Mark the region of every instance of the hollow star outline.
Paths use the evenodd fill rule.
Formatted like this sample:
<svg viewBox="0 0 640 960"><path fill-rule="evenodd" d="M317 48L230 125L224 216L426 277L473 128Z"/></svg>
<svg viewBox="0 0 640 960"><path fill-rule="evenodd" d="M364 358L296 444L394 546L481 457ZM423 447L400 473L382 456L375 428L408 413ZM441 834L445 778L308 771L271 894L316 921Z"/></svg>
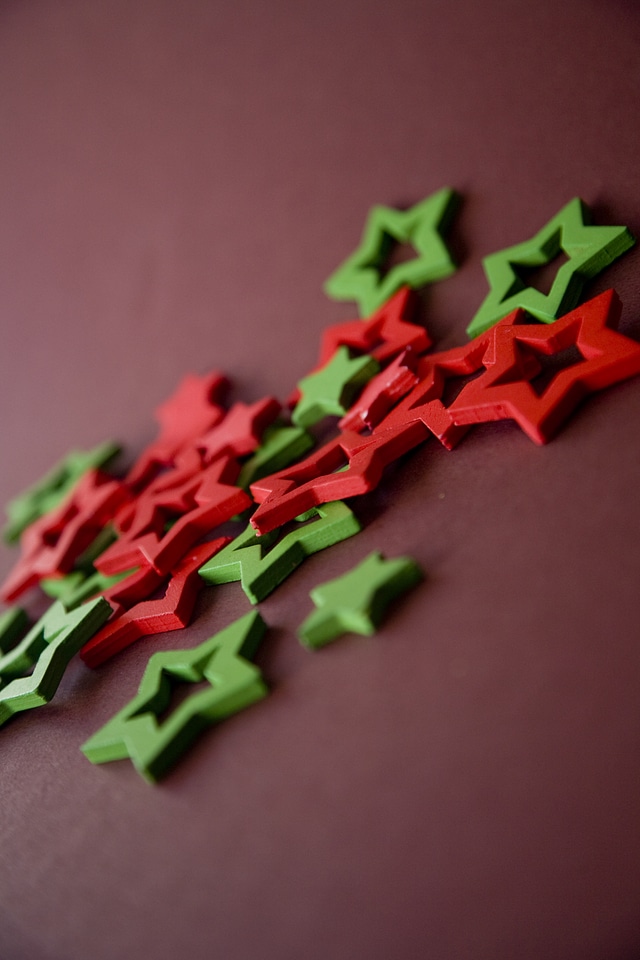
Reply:
<svg viewBox="0 0 640 960"><path fill-rule="evenodd" d="M129 758L141 775L152 783L160 778L188 748L203 729L241 710L265 696L268 692L258 667L248 661L254 654L266 630L266 624L258 612L250 612L192 650L176 650L156 653L149 659L136 696L81 747L82 753L94 764ZM161 723L158 718L171 701L171 677L190 683L209 681L210 689L198 690L186 699Z"/></svg>
<svg viewBox="0 0 640 960"><path fill-rule="evenodd" d="M574 198L564 207L531 239L484 257L483 264L489 287L489 292L466 329L469 337L475 337L488 329L515 309L522 308L544 323L549 323L571 310L577 305L585 282L595 276L635 244L635 239L626 226L591 226L591 210L580 198ZM558 270L548 294L525 284L518 273L518 268L536 268L550 263L562 250L569 259Z"/></svg>
<svg viewBox="0 0 640 960"><path fill-rule="evenodd" d="M454 259L445 242L443 236L459 203L459 195L450 188L444 188L404 211L381 205L373 206L367 218L360 245L325 282L324 289L328 296L338 300L353 300L357 302L361 315L366 316L375 311L403 286L416 288L451 275L456 269ZM409 244L417 251L417 257L395 266L382 278L380 269L388 249L389 239Z"/></svg>

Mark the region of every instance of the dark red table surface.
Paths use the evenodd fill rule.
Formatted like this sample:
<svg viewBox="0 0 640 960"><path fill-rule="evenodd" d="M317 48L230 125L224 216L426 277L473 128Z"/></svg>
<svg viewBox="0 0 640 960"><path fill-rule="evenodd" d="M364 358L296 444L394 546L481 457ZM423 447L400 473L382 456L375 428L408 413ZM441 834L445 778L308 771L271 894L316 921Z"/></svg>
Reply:
<svg viewBox="0 0 640 960"><path fill-rule="evenodd" d="M237 583L204 591L189 630L145 639L95 672L74 661L53 704L8 723L0 735L0 956L5 960L99 960L134 957L251 960L478 960L630 960L640 955L640 660L638 628L640 557L640 378L590 398L551 444L538 449L510 422L477 428L451 454L432 441L391 471L377 493L353 505L366 525L361 535L311 559L260 607L272 630L259 656L271 697L205 736L163 785L152 789L126 761L94 768L78 747L133 695L152 651L193 646L250 609ZM153 411L187 372L226 371L235 380L235 399L283 398L314 363L322 330L356 312L325 297L321 283L356 245L371 204L409 205L447 184L465 196L451 236L462 268L424 295L424 318L439 348L465 343L465 328L486 291L481 257L531 236L574 195L584 197L600 223L626 224L640 236L638 121L640 114L640 14L634 2L298 2L22 2L7 0L0 9L0 255L2 503L35 480L69 449L118 438L130 463L155 434ZM310 609L310 587L348 569L373 549L416 557L427 577L372 638L350 636L315 654L301 648L294 632ZM614 285L624 302L622 330L640 340L640 253L636 249L588 286L589 296ZM15 555L3 547L0 574L9 571Z"/></svg>

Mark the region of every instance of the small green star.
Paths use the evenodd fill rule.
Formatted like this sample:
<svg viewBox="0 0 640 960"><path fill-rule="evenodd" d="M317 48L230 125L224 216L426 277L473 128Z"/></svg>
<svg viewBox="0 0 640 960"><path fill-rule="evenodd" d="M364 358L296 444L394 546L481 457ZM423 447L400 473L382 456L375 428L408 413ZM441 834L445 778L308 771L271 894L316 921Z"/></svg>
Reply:
<svg viewBox="0 0 640 960"><path fill-rule="evenodd" d="M253 656L267 627L258 612L251 612L192 650L178 650L155 653L150 659L135 697L82 746L81 750L92 763L97 764L129 757L138 771L150 782L158 781L188 748L203 729L247 707L267 695L267 688L262 680L259 668L245 659ZM189 683L208 681L210 688L198 690L186 699L162 722L158 718L170 704L172 693L171 677Z"/></svg>
<svg viewBox="0 0 640 960"><path fill-rule="evenodd" d="M368 216L360 245L326 281L324 287L328 296L338 300L356 300L362 316L367 316L376 310L404 285L415 288L446 277L455 272L456 265L441 235L448 227L459 201L458 193L449 188L443 188L406 211L402 211L380 205L372 208ZM418 256L412 260L396 265L383 278L381 269L394 241L409 244L416 250Z"/></svg>
<svg viewBox="0 0 640 960"><path fill-rule="evenodd" d="M315 648L325 645L346 632L353 632L371 636L377 629L390 602L422 580L422 573L413 559L407 556L385 561L379 552L375 551L358 565L343 576L314 588L310 595L317 608L303 623L298 632L299 638L304 645Z"/></svg>
<svg viewBox="0 0 640 960"><path fill-rule="evenodd" d="M571 310L577 305L585 282L596 275L634 245L635 239L625 226L591 226L591 211L580 198L575 198L563 208L530 240L491 254L483 260L490 291L466 330L470 337L476 337L517 308L522 308L542 322L549 323ZM562 250L569 259L558 270L548 295L526 284L518 270L543 266L551 262Z"/></svg>
<svg viewBox="0 0 640 960"><path fill-rule="evenodd" d="M347 346L340 346L331 359L324 367L302 379L297 385L302 395L292 414L292 421L298 426L308 428L328 415L342 416L352 404L363 386L379 372L380 367L375 359L367 355L351 359Z"/></svg>

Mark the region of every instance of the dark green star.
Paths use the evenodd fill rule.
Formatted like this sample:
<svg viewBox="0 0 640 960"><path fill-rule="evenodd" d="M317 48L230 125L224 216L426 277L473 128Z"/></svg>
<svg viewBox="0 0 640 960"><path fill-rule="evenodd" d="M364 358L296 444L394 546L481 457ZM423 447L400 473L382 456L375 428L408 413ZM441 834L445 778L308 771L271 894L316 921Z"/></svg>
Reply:
<svg viewBox="0 0 640 960"><path fill-rule="evenodd" d="M324 289L329 296L338 300L353 300L357 302L362 316L367 316L376 310L404 285L416 288L448 276L455 271L456 266L442 236L448 227L459 201L458 195L451 188L444 188L406 211L402 211L380 205L372 208L368 216L360 245L325 282ZM395 266L383 277L380 271L394 242L411 245L417 253L416 258Z"/></svg>
<svg viewBox="0 0 640 960"><path fill-rule="evenodd" d="M82 746L82 751L91 762L96 764L129 757L138 771L150 782L158 780L188 748L203 729L243 709L267 695L267 689L261 678L260 670L246 659L253 656L267 627L258 612L251 612L194 649L159 652L150 658L137 694L128 704ZM188 683L207 681L211 687L196 692L186 699L161 723L158 718L170 704L172 692L172 677Z"/></svg>
<svg viewBox="0 0 640 960"><path fill-rule="evenodd" d="M385 560L376 550L345 575L314 588L310 595L317 608L303 623L298 632L301 642L310 647L320 647L347 632L372 635L379 625L390 602L413 586L423 578L417 563L408 557Z"/></svg>
<svg viewBox="0 0 640 960"><path fill-rule="evenodd" d="M580 198L574 198L531 239L487 256L483 261L490 291L467 328L469 337L476 337L517 308L522 308L542 322L549 323L571 310L577 305L585 282L596 275L635 244L635 239L625 226L591 226L591 211ZM569 259L558 270L548 295L526 284L519 271L543 266L551 262L563 251Z"/></svg>

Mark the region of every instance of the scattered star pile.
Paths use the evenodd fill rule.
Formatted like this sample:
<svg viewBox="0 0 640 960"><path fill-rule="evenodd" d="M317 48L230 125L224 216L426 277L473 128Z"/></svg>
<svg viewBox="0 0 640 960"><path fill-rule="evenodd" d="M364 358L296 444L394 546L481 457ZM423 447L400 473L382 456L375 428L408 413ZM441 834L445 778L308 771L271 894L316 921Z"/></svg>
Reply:
<svg viewBox="0 0 640 960"><path fill-rule="evenodd" d="M238 580L250 603L259 604L309 556L358 533L361 524L344 500L366 494L380 483L386 466L433 436L451 451L473 423L512 418L536 444L548 442L584 396L640 372L640 345L616 331L622 305L612 289L579 306L583 284L635 243L626 227L592 227L585 203L573 199L533 239L488 257L484 263L491 290L467 329L473 338L466 346L429 354L430 336L416 320L415 288L448 275L456 268L443 237L459 198L445 188L407 211L373 208L360 246L326 282L330 296L355 301L365 317L337 325L325 332L316 369L300 381L285 412L274 397L225 409L223 401L228 382L220 373L185 377L175 394L157 410L160 432L126 476L117 478L106 471L119 448L107 443L87 453L74 452L9 506L5 539L20 543L20 557L0 590L2 601L13 603L38 584L56 602L31 629L24 609L14 605L0 616L0 726L18 712L40 706L52 699L70 659L78 653L87 665L95 668L143 636L183 628L189 624L200 588ZM196 648L152 655L136 697L81 748L94 764L129 757L142 775L154 782L166 772L202 730L264 697L268 691L252 659L267 627L254 610ZM411 558L385 559L375 551L348 573L311 591L316 609L299 628L301 642L313 649L346 632L374 633L388 604L422 577ZM525 283L526 271L549 263L562 252L567 257L547 295ZM579 358L540 386L545 359L570 352ZM385 271L388 254L394 243L411 244L417 257ZM313 428L328 417L339 417L337 435L317 448ZM201 685L165 717L176 683ZM237 537L215 535L219 527L234 519L243 525ZM446 402L448 380L464 381L454 400Z"/></svg>

